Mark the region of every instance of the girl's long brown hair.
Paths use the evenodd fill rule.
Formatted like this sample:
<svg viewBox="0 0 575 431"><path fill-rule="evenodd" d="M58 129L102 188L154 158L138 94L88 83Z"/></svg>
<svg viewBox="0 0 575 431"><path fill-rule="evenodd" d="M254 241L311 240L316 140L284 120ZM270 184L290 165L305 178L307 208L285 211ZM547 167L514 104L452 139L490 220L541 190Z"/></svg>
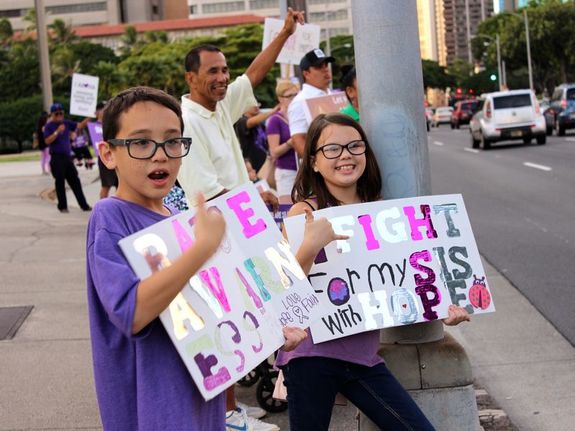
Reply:
<svg viewBox="0 0 575 431"><path fill-rule="evenodd" d="M352 127L359 132L362 140L366 142L366 165L365 170L357 182L357 192L362 202L369 202L381 199L382 179L375 156L369 144L365 133L359 124L349 116L339 113L319 114L312 122L308 129L302 162L299 168L291 195L294 204L314 197L317 201L318 209L341 205L341 202L330 193L321 174L313 171L313 164L319 139L324 129L331 124Z"/></svg>

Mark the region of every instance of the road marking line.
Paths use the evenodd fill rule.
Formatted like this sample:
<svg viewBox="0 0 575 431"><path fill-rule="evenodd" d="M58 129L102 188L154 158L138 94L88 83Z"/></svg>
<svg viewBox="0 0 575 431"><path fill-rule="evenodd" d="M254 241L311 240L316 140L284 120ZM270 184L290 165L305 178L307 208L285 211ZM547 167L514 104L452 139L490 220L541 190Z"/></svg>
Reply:
<svg viewBox="0 0 575 431"><path fill-rule="evenodd" d="M437 141L433 141L433 144L439 146L444 146L444 143Z"/></svg>
<svg viewBox="0 0 575 431"><path fill-rule="evenodd" d="M575 138L568 137L564 139L567 141L574 142L575 142Z"/></svg>
<svg viewBox="0 0 575 431"><path fill-rule="evenodd" d="M546 166L528 162L524 162L523 165L529 167L536 168L534 169L539 169L545 171L550 171L553 169L550 167Z"/></svg>
<svg viewBox="0 0 575 431"><path fill-rule="evenodd" d="M480 152L479 150L470 148L464 148L464 152L465 151L477 154Z"/></svg>

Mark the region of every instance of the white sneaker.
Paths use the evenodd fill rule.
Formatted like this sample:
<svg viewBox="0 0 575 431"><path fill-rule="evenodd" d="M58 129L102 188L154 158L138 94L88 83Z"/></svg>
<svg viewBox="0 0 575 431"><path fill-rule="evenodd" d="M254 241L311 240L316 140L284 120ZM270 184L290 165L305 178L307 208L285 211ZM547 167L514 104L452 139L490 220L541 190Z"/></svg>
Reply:
<svg viewBox="0 0 575 431"><path fill-rule="evenodd" d="M244 410L238 409L226 412L226 429L233 431L280 431L280 429L277 425L266 423L254 418L247 416Z"/></svg>
<svg viewBox="0 0 575 431"><path fill-rule="evenodd" d="M248 431L248 418L244 411L240 409L232 410L226 413L226 430L241 431Z"/></svg>
<svg viewBox="0 0 575 431"><path fill-rule="evenodd" d="M249 406L245 404L238 401L236 401L236 403L237 407L245 411L247 415L248 416L256 419L260 419L264 417L267 413L265 409L255 406Z"/></svg>
<svg viewBox="0 0 575 431"><path fill-rule="evenodd" d="M280 427L278 425L269 423L263 422L258 419L253 418L248 416L247 418L248 426L248 430L251 431L280 431Z"/></svg>

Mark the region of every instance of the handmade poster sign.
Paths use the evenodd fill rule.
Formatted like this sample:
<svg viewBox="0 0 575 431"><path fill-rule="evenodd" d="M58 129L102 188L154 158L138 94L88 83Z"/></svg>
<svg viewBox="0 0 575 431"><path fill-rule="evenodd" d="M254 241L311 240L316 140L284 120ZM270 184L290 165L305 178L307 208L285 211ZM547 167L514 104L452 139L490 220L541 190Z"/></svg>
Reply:
<svg viewBox="0 0 575 431"><path fill-rule="evenodd" d="M284 45L276 61L277 63L299 65L301 58L309 51L315 48L319 47L320 39L320 26L315 24L297 25L295 33L290 36ZM271 18L266 18L264 24L264 31L262 45L262 51L275 38L284 25L284 21L279 19Z"/></svg>
<svg viewBox="0 0 575 431"><path fill-rule="evenodd" d="M349 239L332 242L318 256L308 276L317 296L328 311L310 327L315 342L322 342L370 330L435 320L447 317L449 304L455 304L466 308L469 313L493 312L495 308L461 195L438 195L376 202L328 208L314 212L314 217L326 217L331 223L336 233L347 235ZM296 251L303 238L305 219L303 215L284 219L290 245Z"/></svg>
<svg viewBox="0 0 575 431"><path fill-rule="evenodd" d="M310 123L317 115L322 114L338 112L349 103L345 93L340 91L325 95L306 99L304 104L306 119Z"/></svg>
<svg viewBox="0 0 575 431"><path fill-rule="evenodd" d="M247 184L207 203L222 213L226 221L226 235L217 253L201 268L160 316L162 322L204 398L211 399L241 378L284 344L281 327L286 326L308 327L310 322L321 315L318 296L314 292L253 184ZM194 211L190 210L172 217L121 240L119 244L136 274L142 279L167 266L194 243Z"/></svg>

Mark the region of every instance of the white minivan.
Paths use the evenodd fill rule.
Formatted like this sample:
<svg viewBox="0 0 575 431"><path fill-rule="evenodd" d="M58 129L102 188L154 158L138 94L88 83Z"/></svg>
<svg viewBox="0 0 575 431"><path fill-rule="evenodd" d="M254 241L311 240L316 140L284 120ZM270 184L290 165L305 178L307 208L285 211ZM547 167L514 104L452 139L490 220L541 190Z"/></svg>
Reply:
<svg viewBox="0 0 575 431"><path fill-rule="evenodd" d="M481 142L483 149L488 149L494 142L506 140L521 140L528 145L535 137L537 144L542 145L546 143L546 123L533 90L526 89L524 90L514 90L489 93L482 95L483 104L482 109L473 116L470 122L471 139L473 148L478 148Z"/></svg>

